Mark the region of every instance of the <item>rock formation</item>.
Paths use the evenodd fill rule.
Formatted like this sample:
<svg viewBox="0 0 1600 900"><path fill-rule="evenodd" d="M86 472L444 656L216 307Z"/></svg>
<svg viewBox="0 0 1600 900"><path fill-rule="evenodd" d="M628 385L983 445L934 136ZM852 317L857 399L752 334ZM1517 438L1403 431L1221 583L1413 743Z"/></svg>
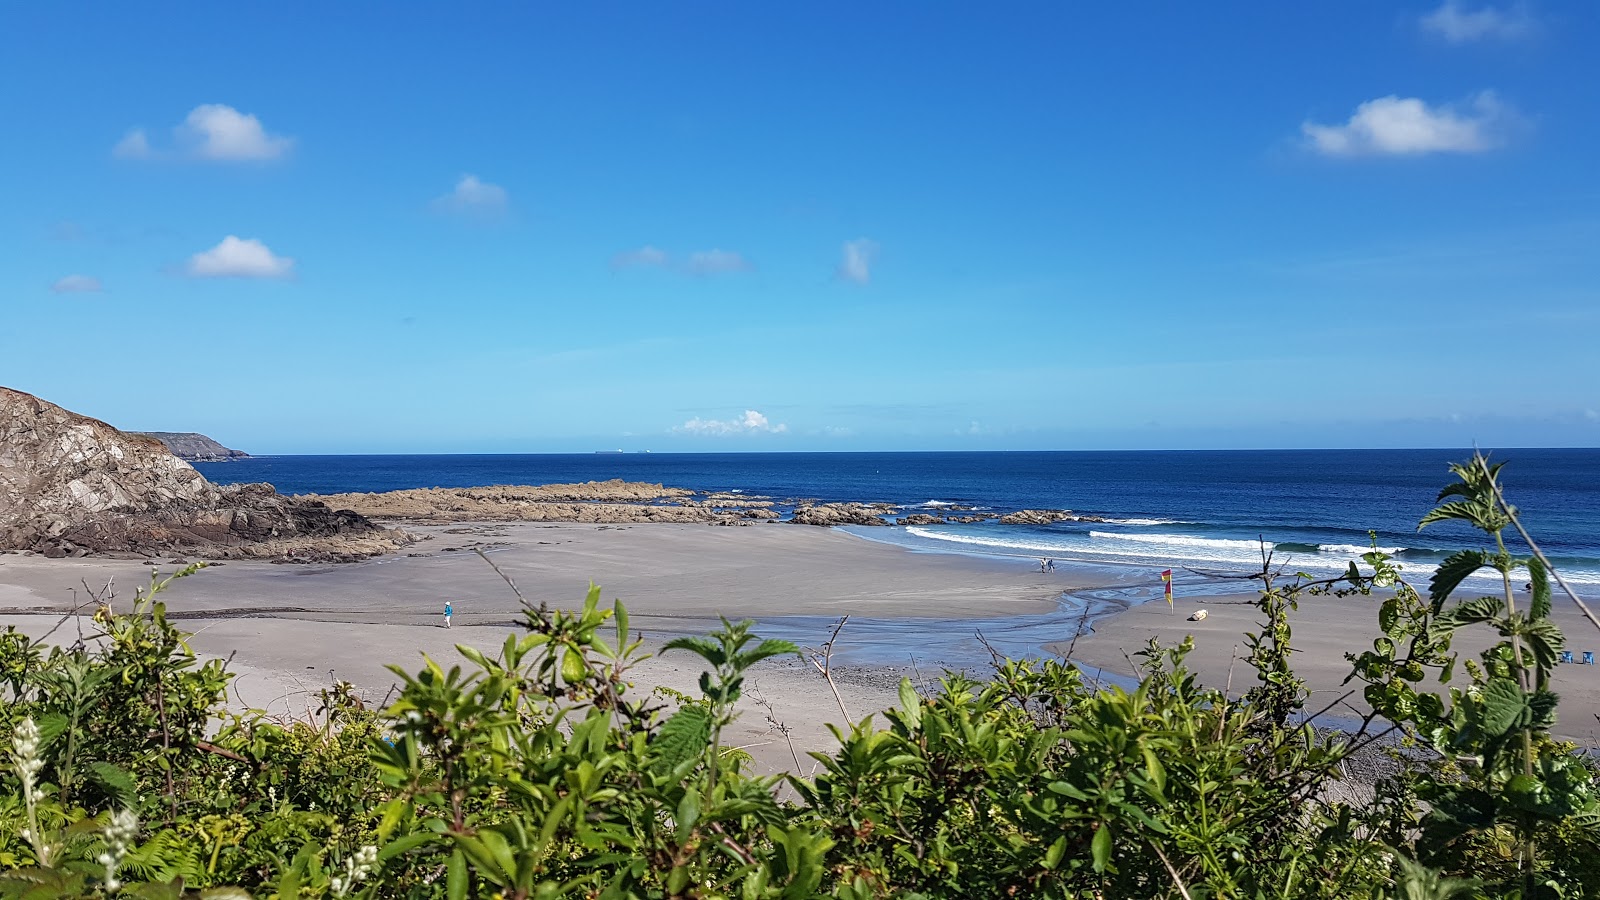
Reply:
<svg viewBox="0 0 1600 900"><path fill-rule="evenodd" d="M946 517L922 513L916 513L899 518L896 524L907 526L922 526L942 524L946 524Z"/></svg>
<svg viewBox="0 0 1600 900"><path fill-rule="evenodd" d="M354 512L333 510L324 504L281 496L268 484L215 487L156 438L123 432L101 421L82 416L25 393L0 387L0 550L34 551L51 557L99 554L138 556L181 554L210 558L273 558L303 560L348 560L392 551L410 540L405 534L381 528Z"/></svg>
<svg viewBox="0 0 1600 900"><path fill-rule="evenodd" d="M250 457L245 452L229 448L204 435L197 433L152 432L129 432L132 434L154 438L161 442L172 454L185 461L192 462L208 462L225 461Z"/></svg>
<svg viewBox="0 0 1600 900"><path fill-rule="evenodd" d="M780 518L769 500L738 495L713 495L697 499L693 491L650 483L612 481L534 486L497 486L473 488L425 488L376 493L349 493L303 497L375 518L434 523L465 521L531 521L608 523L676 522L681 523L727 523Z"/></svg>
<svg viewBox="0 0 1600 900"><path fill-rule="evenodd" d="M1077 517L1067 510L1039 510L1027 509L1001 516L999 521L1003 524L1045 525L1065 521L1074 521Z"/></svg>
<svg viewBox="0 0 1600 900"><path fill-rule="evenodd" d="M857 503L828 503L824 504L797 506L790 521L794 524L821 526L859 525L872 526L885 526L889 523L878 514L892 509L883 505L872 505Z"/></svg>

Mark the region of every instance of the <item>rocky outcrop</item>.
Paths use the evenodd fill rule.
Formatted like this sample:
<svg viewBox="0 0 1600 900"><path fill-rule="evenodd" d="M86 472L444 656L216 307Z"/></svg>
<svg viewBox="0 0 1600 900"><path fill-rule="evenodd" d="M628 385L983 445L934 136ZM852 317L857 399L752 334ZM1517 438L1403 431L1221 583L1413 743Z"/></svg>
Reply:
<svg viewBox="0 0 1600 900"><path fill-rule="evenodd" d="M208 437L197 433L150 432L129 432L133 434L153 438L161 442L172 454L185 461L217 462L250 457L245 452L228 448Z"/></svg>
<svg viewBox="0 0 1600 900"><path fill-rule="evenodd" d="M1027 509L1001 516L999 520L1002 524L1045 525L1066 521L1073 521L1077 519L1069 510L1039 510Z"/></svg>
<svg viewBox="0 0 1600 900"><path fill-rule="evenodd" d="M738 495L713 495L697 500L693 491L658 484L614 481L534 486L497 486L481 488L426 488L377 493L353 493L305 496L341 509L350 509L370 517L418 522L515 521L613 523L675 522L680 523L719 523L779 518L770 501Z"/></svg>
<svg viewBox="0 0 1600 900"><path fill-rule="evenodd" d="M266 484L216 487L154 438L128 433L21 392L0 387L0 550L34 551L51 557L99 554L138 556L181 554L210 558L284 558L314 560L346 560L388 552L410 541L406 535L380 527L354 512L333 510L324 504L281 496Z"/></svg>
<svg viewBox="0 0 1600 900"><path fill-rule="evenodd" d="M879 514L888 511L893 507L856 503L826 503L828 504L807 505L796 508L790 521L793 524L820 526L857 525L872 526L885 526L889 523Z"/></svg>
<svg viewBox="0 0 1600 900"><path fill-rule="evenodd" d="M920 526L946 524L947 520L945 517L923 513L916 513L900 517L895 524L906 526Z"/></svg>

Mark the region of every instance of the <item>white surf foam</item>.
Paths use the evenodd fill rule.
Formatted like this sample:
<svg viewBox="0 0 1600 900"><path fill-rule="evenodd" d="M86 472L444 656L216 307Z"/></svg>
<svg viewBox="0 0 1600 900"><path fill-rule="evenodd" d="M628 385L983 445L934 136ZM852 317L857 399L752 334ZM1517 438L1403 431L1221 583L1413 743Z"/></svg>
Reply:
<svg viewBox="0 0 1600 900"><path fill-rule="evenodd" d="M1346 544L1320 544L1317 549L1321 552L1335 554L1347 554L1359 557L1374 550L1392 556L1403 552L1408 548L1398 547L1376 547Z"/></svg>
<svg viewBox="0 0 1600 900"><path fill-rule="evenodd" d="M1096 539L1126 541L1139 543L1167 545L1181 547L1198 547L1235 550L1245 549L1258 551L1262 545L1259 541L1230 539L1204 538L1182 535L1160 534L1140 534L1091 531L1089 536ZM1275 546L1271 541L1265 545L1270 549Z"/></svg>

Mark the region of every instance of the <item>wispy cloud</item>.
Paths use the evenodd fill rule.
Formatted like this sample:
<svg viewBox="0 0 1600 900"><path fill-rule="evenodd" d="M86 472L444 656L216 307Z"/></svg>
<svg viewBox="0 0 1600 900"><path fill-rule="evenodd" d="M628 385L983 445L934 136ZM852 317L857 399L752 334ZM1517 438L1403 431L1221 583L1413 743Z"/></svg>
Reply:
<svg viewBox="0 0 1600 900"><path fill-rule="evenodd" d="M431 204L435 212L491 220L503 217L509 209L509 195L503 187L482 180L472 174L462 174L450 192L435 199Z"/></svg>
<svg viewBox="0 0 1600 900"><path fill-rule="evenodd" d="M293 273L294 259L273 254L265 244L255 239L242 239L229 234L215 248L193 255L184 270L189 276L199 278L213 278L230 277L264 279L289 277Z"/></svg>
<svg viewBox="0 0 1600 900"><path fill-rule="evenodd" d="M115 157L125 159L150 159L153 155L145 130L141 128L135 128L130 130L113 148L112 152Z"/></svg>
<svg viewBox="0 0 1600 900"><path fill-rule="evenodd" d="M651 245L646 245L639 248L618 253L611 259L611 268L616 269L643 267L666 267L670 261L669 255L664 251Z"/></svg>
<svg viewBox="0 0 1600 900"><path fill-rule="evenodd" d="M1504 12L1489 5L1470 10L1458 0L1445 0L1439 8L1421 17L1418 22L1423 31L1437 36L1450 43L1459 44L1490 40L1516 40L1532 34L1535 28L1535 22L1525 6L1519 4Z"/></svg>
<svg viewBox="0 0 1600 900"><path fill-rule="evenodd" d="M698 435L717 436L729 436L747 434L772 433L782 433L788 430L786 424L770 422L767 416L755 410L746 410L739 418L726 420L706 419L695 417L676 427L674 431Z"/></svg>
<svg viewBox="0 0 1600 900"><path fill-rule="evenodd" d="M152 145L145 128L132 128L113 148L113 155L126 159L174 158L224 162L275 160L287 155L295 144L292 138L269 133L255 115L242 113L230 106L222 104L203 104L193 109L181 124L173 128L173 143L171 149L158 149Z"/></svg>
<svg viewBox="0 0 1600 900"><path fill-rule="evenodd" d="M746 258L736 252L713 249L691 253L684 267L687 272L696 275L710 275L749 271L754 267Z"/></svg>
<svg viewBox="0 0 1600 900"><path fill-rule="evenodd" d="M1481 153L1503 145L1509 131L1518 120L1517 114L1491 91L1482 91L1463 104L1431 106L1419 99L1388 96L1362 103L1346 123L1338 125L1322 125L1307 121L1301 127L1309 148L1323 155L1341 157L1376 156L1418 156L1436 153Z"/></svg>
<svg viewBox="0 0 1600 900"><path fill-rule="evenodd" d="M836 271L837 278L862 285L869 283L871 276L871 267L879 251L879 246L876 242L866 238L862 238L845 242L842 247L842 259Z"/></svg>
<svg viewBox="0 0 1600 900"><path fill-rule="evenodd" d="M72 274L57 280L51 287L51 291L56 294L75 293L100 293L103 289L101 281L96 277L79 274Z"/></svg>

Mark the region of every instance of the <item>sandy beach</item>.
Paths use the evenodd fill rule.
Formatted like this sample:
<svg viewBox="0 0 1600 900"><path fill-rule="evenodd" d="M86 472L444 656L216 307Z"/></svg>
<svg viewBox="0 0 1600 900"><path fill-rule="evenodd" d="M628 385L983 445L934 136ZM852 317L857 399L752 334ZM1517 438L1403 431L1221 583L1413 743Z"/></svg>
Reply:
<svg viewBox="0 0 1600 900"><path fill-rule="evenodd" d="M426 538L401 554L353 564L301 565L234 560L177 581L163 595L171 617L196 634L190 644L203 655L232 658L239 705L302 716L318 690L334 679L349 680L376 702L396 681L385 665L415 666L424 652L440 660L455 659L457 642L492 651L517 624L519 601L504 581L472 549L483 548L531 602L567 607L580 603L591 581L602 585L606 602L621 598L652 651L673 635L705 632L722 616L762 620L761 633L817 646L838 616L852 615L836 656L846 710L856 720L893 702L900 676L936 679L941 663L970 664L982 659L973 631L1002 632L1023 622L1045 630L1063 615L1058 599L1063 591L1101 586L1092 572L1041 574L1031 561L915 553L823 528L769 525L729 528L673 524L625 525L510 523L413 528ZM87 597L85 586L115 585L121 608L149 578L151 567L143 561L95 559L59 560L0 554L0 627L12 624L37 637L56 627L54 639L73 638L82 622L61 618ZM788 745L769 717L788 725L797 753L833 746L824 724L845 719L824 682L809 665L792 658L765 662L751 681L742 719L731 738L768 770L795 767ZM679 652L650 659L634 672L642 690L660 684L691 692L701 669ZM448 598L456 609L455 628L443 628L442 608ZM1010 646L1038 646L1058 629ZM961 646L941 655L938 636ZM178 565L162 559L156 570L169 573Z"/></svg>
<svg viewBox="0 0 1600 900"><path fill-rule="evenodd" d="M1257 617L1248 594L1179 600L1177 616L1159 602L1128 607L1131 598L1149 595L1152 572L1065 565L1046 575L1029 559L915 552L830 529L766 524L730 528L683 524L611 525L531 523L415 527L425 539L397 555L354 564L298 565L235 560L178 581L164 596L171 616L196 633L191 645L203 655L232 658L238 704L282 715L304 715L317 689L336 679L349 681L378 702L396 681L385 665L415 666L423 653L450 661L459 642L492 651L516 625L519 601L499 575L472 551L483 548L531 601L569 607L580 602L591 581L602 585L604 599L621 599L652 650L672 636L714 628L717 615L758 619L760 633L816 647L839 616L852 617L837 645L845 711L855 720L892 703L899 677L930 683L944 667L981 669L987 656L976 636L978 632L1008 654L1065 653L1076 627L1092 616L1094 631L1072 644L1072 659L1118 676L1132 674L1127 658L1152 635L1173 643L1193 633L1196 647L1189 661L1208 683L1244 692L1252 673L1234 660ZM794 756L834 745L824 723L845 720L827 686L808 664L793 658L766 662L756 672L732 741L749 748L763 770L792 769ZM79 621L61 619L86 597L85 586L115 585L121 606L147 581L152 567L140 560L55 560L11 554L0 556L0 627L12 624L33 635L75 636ZM1297 667L1314 691L1311 708L1331 704L1344 692L1345 652L1367 646L1375 632L1376 601L1360 598L1308 598L1294 616ZM1600 668L1570 665L1556 675L1563 700L1562 734L1595 744L1595 712L1600 710ZM641 691L659 684L691 691L700 669L684 654L650 658L634 672ZM1581 650L1586 624L1558 605L1558 619ZM441 614L446 599L456 608L455 628L444 629ZM1362 711L1358 693L1332 715ZM1191 623L1182 616L1204 605L1209 618ZM162 559L156 570L169 573L177 564Z"/></svg>

